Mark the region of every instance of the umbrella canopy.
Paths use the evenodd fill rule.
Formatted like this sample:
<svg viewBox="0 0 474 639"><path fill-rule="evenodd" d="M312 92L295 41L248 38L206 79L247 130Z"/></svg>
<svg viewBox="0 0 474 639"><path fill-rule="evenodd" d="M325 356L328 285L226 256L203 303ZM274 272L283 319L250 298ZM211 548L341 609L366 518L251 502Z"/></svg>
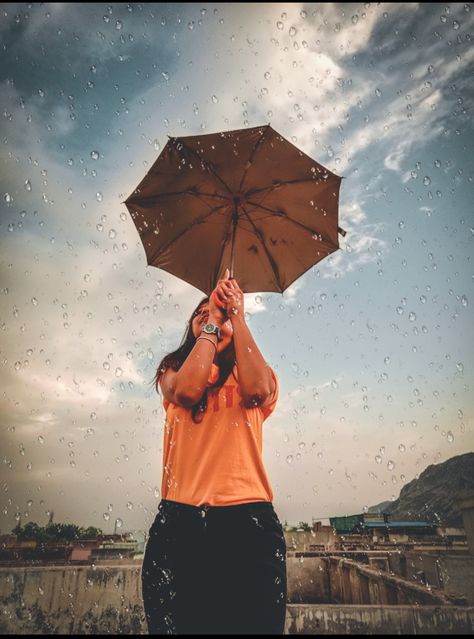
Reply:
<svg viewBox="0 0 474 639"><path fill-rule="evenodd" d="M160 268L184 280L209 295L228 266L244 292L283 291L313 265L339 248L338 232L345 234L338 226L338 203L341 178L313 160L268 126L195 136L171 137L150 170L125 202L140 235L149 264Z"/></svg>

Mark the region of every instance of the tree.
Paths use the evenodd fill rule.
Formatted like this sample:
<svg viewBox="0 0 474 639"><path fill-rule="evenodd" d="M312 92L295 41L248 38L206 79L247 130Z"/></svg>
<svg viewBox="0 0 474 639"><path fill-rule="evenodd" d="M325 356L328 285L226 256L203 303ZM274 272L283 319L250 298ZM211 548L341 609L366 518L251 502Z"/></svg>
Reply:
<svg viewBox="0 0 474 639"><path fill-rule="evenodd" d="M310 532L311 531L311 527L308 523L304 522L299 522L298 529L298 530L302 530L306 532Z"/></svg>
<svg viewBox="0 0 474 639"><path fill-rule="evenodd" d="M19 540L34 540L44 543L70 542L75 540L84 539L93 539L104 534L102 530L92 526L85 529L74 524L54 523L49 523L44 527L39 526L36 522L29 522L23 527L18 523L12 531L16 535Z"/></svg>

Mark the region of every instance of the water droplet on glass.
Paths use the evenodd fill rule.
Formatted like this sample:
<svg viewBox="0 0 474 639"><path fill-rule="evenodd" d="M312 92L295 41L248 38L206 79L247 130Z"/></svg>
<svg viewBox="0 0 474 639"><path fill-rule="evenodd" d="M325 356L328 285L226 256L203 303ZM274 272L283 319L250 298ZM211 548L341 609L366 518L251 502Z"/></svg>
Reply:
<svg viewBox="0 0 474 639"><path fill-rule="evenodd" d="M405 452L406 448L404 444L399 444L398 448L400 452Z"/></svg>
<svg viewBox="0 0 474 639"><path fill-rule="evenodd" d="M389 460L387 464L387 469L389 470L393 470L394 466L395 468L395 463L391 460Z"/></svg>
<svg viewBox="0 0 474 639"><path fill-rule="evenodd" d="M464 295L462 295L461 298L461 304L465 307L469 306L468 305L468 300L466 296Z"/></svg>
<svg viewBox="0 0 474 639"><path fill-rule="evenodd" d="M103 194L101 192L97 192L96 195L96 200L100 202L104 201L103 200Z"/></svg>
<svg viewBox="0 0 474 639"><path fill-rule="evenodd" d="M409 315L409 320L413 322L414 321L416 320L416 314L414 312L410 312Z"/></svg>
<svg viewBox="0 0 474 639"><path fill-rule="evenodd" d="M117 367L115 371L115 376L117 377L121 377L123 373L123 370L119 367Z"/></svg>
<svg viewBox="0 0 474 639"><path fill-rule="evenodd" d="M375 458L376 463L380 464L382 461L382 457L380 455L376 455Z"/></svg>
<svg viewBox="0 0 474 639"><path fill-rule="evenodd" d="M94 150L92 152L91 150L90 157L94 160L98 160L99 158L99 152Z"/></svg>
<svg viewBox="0 0 474 639"><path fill-rule="evenodd" d="M277 21L276 25L279 30L283 30L284 26L283 22L279 21Z"/></svg>
<svg viewBox="0 0 474 639"><path fill-rule="evenodd" d="M289 30L289 33L290 37L294 37L296 35L297 31L295 27L291 27Z"/></svg>
<svg viewBox="0 0 474 639"><path fill-rule="evenodd" d="M290 464L293 462L293 457L292 455L288 455L286 458L287 463Z"/></svg>
<svg viewBox="0 0 474 639"><path fill-rule="evenodd" d="M108 235L109 238L114 240L117 234L115 230L116 229L110 229Z"/></svg>
<svg viewBox="0 0 474 639"><path fill-rule="evenodd" d="M450 431L448 431L447 434L447 439L449 443L452 443L454 440L454 436L452 432Z"/></svg>
<svg viewBox="0 0 474 639"><path fill-rule="evenodd" d="M211 98L211 99L214 104L218 103L218 99L216 95L212 95Z"/></svg>
<svg viewBox="0 0 474 639"><path fill-rule="evenodd" d="M24 184L25 188L27 191L31 191L32 189L32 188L31 184L29 180L26 180Z"/></svg>
<svg viewBox="0 0 474 639"><path fill-rule="evenodd" d="M429 176L425 176L423 179L423 183L425 186L429 186L431 183L431 178Z"/></svg>

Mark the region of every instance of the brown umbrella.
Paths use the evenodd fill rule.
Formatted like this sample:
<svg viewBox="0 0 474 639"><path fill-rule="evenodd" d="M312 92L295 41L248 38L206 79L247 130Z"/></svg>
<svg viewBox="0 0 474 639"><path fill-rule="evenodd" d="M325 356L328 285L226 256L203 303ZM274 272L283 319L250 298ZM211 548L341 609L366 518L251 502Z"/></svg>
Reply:
<svg viewBox="0 0 474 639"><path fill-rule="evenodd" d="M209 295L229 265L243 292L283 291L312 266L339 248L337 232L346 233L338 225L338 201L341 178L313 160L268 126L195 136L171 137L148 173L125 202L142 240L149 265L158 267L186 281Z"/></svg>

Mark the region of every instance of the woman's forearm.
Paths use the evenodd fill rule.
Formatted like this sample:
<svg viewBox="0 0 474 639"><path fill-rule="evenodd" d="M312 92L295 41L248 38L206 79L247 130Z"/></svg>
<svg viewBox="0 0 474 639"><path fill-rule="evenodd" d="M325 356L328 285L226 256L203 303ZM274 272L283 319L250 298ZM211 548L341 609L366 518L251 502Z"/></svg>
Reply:
<svg viewBox="0 0 474 639"><path fill-rule="evenodd" d="M176 375L176 386L175 390L176 396L180 399L182 404L194 405L200 400L205 391L216 351L217 339L216 335L206 335L205 339L197 339L193 348L180 368Z"/></svg>
<svg viewBox="0 0 474 639"><path fill-rule="evenodd" d="M233 329L233 338L237 364L239 384L244 402L250 405L258 405L264 402L272 392L274 383L269 368L255 342L242 313L231 315L231 321Z"/></svg>

